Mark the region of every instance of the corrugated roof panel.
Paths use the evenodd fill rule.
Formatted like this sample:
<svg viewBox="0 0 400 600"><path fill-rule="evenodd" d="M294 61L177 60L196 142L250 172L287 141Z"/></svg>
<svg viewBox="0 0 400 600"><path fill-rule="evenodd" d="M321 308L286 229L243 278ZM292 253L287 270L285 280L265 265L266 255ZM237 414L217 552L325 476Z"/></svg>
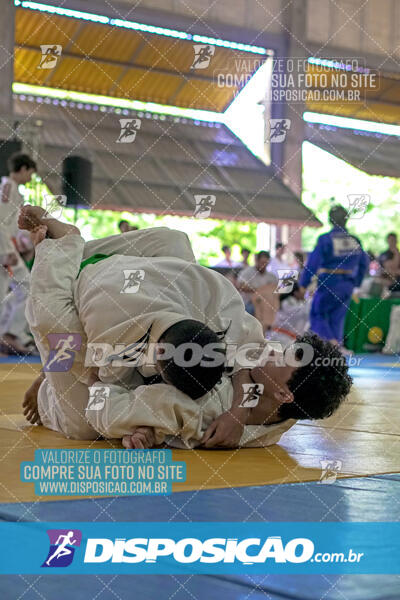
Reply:
<svg viewBox="0 0 400 600"><path fill-rule="evenodd" d="M72 89L92 93L108 93L108 91L114 84L115 79L119 76L122 71L121 67L96 63L85 60L70 58L63 58L52 74L51 83L54 87L65 89Z"/></svg>
<svg viewBox="0 0 400 600"><path fill-rule="evenodd" d="M166 104L168 103L168 98L178 89L181 82L180 77L170 74L163 75L150 71L142 71L134 69L130 69L122 78L114 92L114 95L140 100L146 101L150 98L155 102Z"/></svg>
<svg viewBox="0 0 400 600"><path fill-rule="evenodd" d="M194 54L192 44L188 41L171 38L141 34L140 38L146 42L135 60L135 62L146 67L155 67L177 73L182 73L189 72L193 60Z"/></svg>
<svg viewBox="0 0 400 600"><path fill-rule="evenodd" d="M380 175L394 177L400 177L400 164L399 160L400 150L400 141L398 137L366 132L355 132L351 130L331 127L326 127L308 123L306 127L306 134L307 140L361 170L374 175Z"/></svg>
<svg viewBox="0 0 400 600"><path fill-rule="evenodd" d="M46 85L115 96L209 110L223 111L233 98L237 90L260 65L260 56L216 46L208 66L204 68L192 68L195 57L194 43L184 40L148 34L141 32L26 10L19 8L17 12L16 44L25 46L24 52L31 50L32 55L24 54L25 67L20 60L16 70L16 80L27 83L39 84L45 81ZM36 73L36 63L40 58L40 44L57 44L62 46L62 56L56 67L43 73ZM219 87L217 76L229 72L236 82L232 87ZM89 66L76 68L78 58L76 54ZM108 81L111 72L113 81Z"/></svg>
<svg viewBox="0 0 400 600"><path fill-rule="evenodd" d="M25 10L17 7L16 17L15 40L17 44L23 44L29 46L35 46L39 47L42 44L61 44L64 48L73 37L80 26L80 22L75 19Z"/></svg>
<svg viewBox="0 0 400 600"><path fill-rule="evenodd" d="M225 148L221 148L209 143L196 143L196 149L198 149L201 157L201 161L210 164L214 164L220 166L235 167L233 166L252 169L258 169L259 167L257 160L254 156L245 149L241 147L230 145Z"/></svg>
<svg viewBox="0 0 400 600"><path fill-rule="evenodd" d="M232 88L217 88L214 83L206 81L194 80L192 79L184 85L176 95L174 99L174 104L181 106L194 108L200 104L201 104L203 109L214 111L223 111L226 104L232 96Z"/></svg>
<svg viewBox="0 0 400 600"><path fill-rule="evenodd" d="M79 34L73 42L70 49L72 52L100 58L109 59L122 62L128 62L141 41L141 37L135 33L119 28L114 28L103 24L90 23L83 26Z"/></svg>
<svg viewBox="0 0 400 600"><path fill-rule="evenodd" d="M398 106L387 104L383 102L369 102L366 104L362 102L356 103L331 102L327 103L321 102L309 102L307 104L307 110L319 113L331 114L333 115L350 117L358 119L393 124L400 124L400 112Z"/></svg>
<svg viewBox="0 0 400 600"><path fill-rule="evenodd" d="M216 207L212 215L236 220L258 220L318 224L311 213L278 178L272 176L263 164L255 158L225 126L196 126L192 121L176 123L172 118L161 121L143 117L141 127L133 144L115 143L119 132L118 114L28 102L16 101L17 113L23 116L35 115L30 121L43 121L37 136L40 140L39 173L54 192L59 193L61 189L62 160L71 154L84 156L93 162L93 182L92 205L97 208L129 209L133 212L150 212L193 215L195 194L216 194ZM248 156L248 160L235 161L235 152ZM211 154L211 165L207 160Z"/></svg>
<svg viewBox="0 0 400 600"><path fill-rule="evenodd" d="M41 69L37 67L40 65L42 55L40 51L33 51L22 48L16 48L14 58L14 79L21 82L27 82L36 85L42 85L49 74L49 69Z"/></svg>

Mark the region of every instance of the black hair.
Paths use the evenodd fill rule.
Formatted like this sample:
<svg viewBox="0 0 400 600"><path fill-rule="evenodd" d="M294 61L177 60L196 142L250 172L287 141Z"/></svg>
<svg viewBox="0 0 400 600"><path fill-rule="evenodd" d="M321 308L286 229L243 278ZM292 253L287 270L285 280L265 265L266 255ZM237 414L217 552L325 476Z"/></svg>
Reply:
<svg viewBox="0 0 400 600"><path fill-rule="evenodd" d="M299 290L299 286L297 282L294 282L291 291L287 293L279 294L279 298L280 304L281 305L283 301L292 296Z"/></svg>
<svg viewBox="0 0 400 600"><path fill-rule="evenodd" d="M173 325L164 332L159 341L166 344L170 344L178 351L174 357L159 360L163 374L171 384L194 400L198 399L211 390L221 378L225 367L225 357L224 346L217 334L204 324L199 321L186 319ZM183 348L187 344L192 344L201 349L201 355L193 366L179 364L178 355L182 358L179 347L183 350L183 355L186 360L186 351L190 354L189 362L194 355L194 350ZM208 345L213 345L214 352L210 348L206 349Z"/></svg>
<svg viewBox="0 0 400 600"><path fill-rule="evenodd" d="M344 228L347 222L349 216L347 210L341 205L334 205L329 212L329 220L332 225L342 227Z"/></svg>
<svg viewBox="0 0 400 600"><path fill-rule="evenodd" d="M263 257L263 256L269 259L270 259L270 253L268 251L262 250L256 254L256 258L258 259Z"/></svg>
<svg viewBox="0 0 400 600"><path fill-rule="evenodd" d="M295 343L308 344L313 347L313 357L310 363L295 370L287 385L294 395L294 402L282 404L279 409L279 416L283 419L293 418L298 419L323 419L332 415L349 394L353 381L348 372L349 368L345 358L338 347L312 333L307 333L302 336L298 336ZM299 347L297 352L303 352ZM302 356L295 356L300 360Z"/></svg>
<svg viewBox="0 0 400 600"><path fill-rule="evenodd" d="M226 245L225 245L223 246L222 247L222 251L225 252L226 250L230 250L231 249L230 246Z"/></svg>
<svg viewBox="0 0 400 600"><path fill-rule="evenodd" d="M250 250L248 248L244 247L242 248L241 249L241 253L244 254L242 253L247 252L249 254L250 254Z"/></svg>
<svg viewBox="0 0 400 600"><path fill-rule="evenodd" d="M277 242L275 248L276 250L284 247L284 244L281 242Z"/></svg>
<svg viewBox="0 0 400 600"><path fill-rule="evenodd" d="M128 224L129 226L129 222L126 220L120 220L118 224L119 229L120 228L122 224Z"/></svg>
<svg viewBox="0 0 400 600"><path fill-rule="evenodd" d="M390 237L396 237L396 240L398 236L397 235L395 232L391 232L387 234L386 239L388 239Z"/></svg>
<svg viewBox="0 0 400 600"><path fill-rule="evenodd" d="M24 166L28 169L33 169L36 171L37 167L36 163L29 155L22 153L16 153L11 154L7 161L7 165L9 173L14 172L19 172Z"/></svg>

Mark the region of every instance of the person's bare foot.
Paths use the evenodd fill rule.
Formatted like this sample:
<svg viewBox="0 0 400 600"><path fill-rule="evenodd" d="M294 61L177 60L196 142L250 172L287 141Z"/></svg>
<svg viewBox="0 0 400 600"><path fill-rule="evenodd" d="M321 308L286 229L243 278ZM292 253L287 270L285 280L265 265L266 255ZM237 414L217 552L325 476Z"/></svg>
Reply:
<svg viewBox="0 0 400 600"><path fill-rule="evenodd" d="M155 443L155 439L154 430L152 427L143 426L137 428L132 435L127 435L122 438L122 442L123 446L127 449L148 449L153 447Z"/></svg>
<svg viewBox="0 0 400 600"><path fill-rule="evenodd" d="M24 398L23 405L23 413L27 420L32 424L42 425L40 418L38 410L38 402L37 397L39 388L43 380L44 376L40 375L33 383L30 387L26 392Z"/></svg>
<svg viewBox="0 0 400 600"><path fill-rule="evenodd" d="M28 230L32 232L43 226L47 228L48 237L52 239L58 239L70 234L75 234L80 235L80 231L79 228L71 224L62 222L48 215L48 214L42 207L28 205L24 205L20 210L18 221L18 225L20 229Z"/></svg>
<svg viewBox="0 0 400 600"><path fill-rule="evenodd" d="M31 231L42 225L42 220L46 212L44 209L38 206L27 205L23 205L20 210L18 221L18 225L20 229Z"/></svg>

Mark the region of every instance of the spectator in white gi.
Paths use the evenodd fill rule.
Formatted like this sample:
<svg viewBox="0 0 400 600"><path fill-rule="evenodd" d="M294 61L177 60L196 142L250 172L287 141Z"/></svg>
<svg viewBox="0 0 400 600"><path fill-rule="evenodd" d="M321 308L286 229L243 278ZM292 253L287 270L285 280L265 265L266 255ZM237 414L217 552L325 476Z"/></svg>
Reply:
<svg viewBox="0 0 400 600"><path fill-rule="evenodd" d="M5 351L9 352L26 353L28 344L31 340L27 332L28 328L24 313L29 286L30 273L16 248L15 241L18 231L18 214L24 200L18 189L20 185L27 184L36 170L36 163L28 154L16 153L11 156L8 161L9 176L2 177L0 187L0 300L1 306L0 311L6 313L0 317L0 333L2 346ZM5 299L9 288L12 294L5 304Z"/></svg>

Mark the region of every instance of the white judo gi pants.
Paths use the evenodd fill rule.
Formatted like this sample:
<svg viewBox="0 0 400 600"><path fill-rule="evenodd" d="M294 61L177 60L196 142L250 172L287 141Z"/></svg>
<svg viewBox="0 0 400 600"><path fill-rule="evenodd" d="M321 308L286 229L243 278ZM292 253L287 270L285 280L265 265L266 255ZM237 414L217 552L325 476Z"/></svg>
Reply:
<svg viewBox="0 0 400 600"><path fill-rule="evenodd" d="M85 414L89 396L88 383L90 369L84 366L86 349L86 338L74 303L73 290L81 262L96 253L151 257L160 256L174 256L190 262L195 261L191 246L186 234L166 228L152 228L127 233L85 243L80 235L71 234L57 240L45 239L37 246L35 260L31 275L31 286L26 309L26 316L44 365L49 358L49 334L79 334L82 347L74 352L74 360L70 369L65 372L47 371L38 393L38 408L43 425L73 439L95 439L100 436L87 422Z"/></svg>

